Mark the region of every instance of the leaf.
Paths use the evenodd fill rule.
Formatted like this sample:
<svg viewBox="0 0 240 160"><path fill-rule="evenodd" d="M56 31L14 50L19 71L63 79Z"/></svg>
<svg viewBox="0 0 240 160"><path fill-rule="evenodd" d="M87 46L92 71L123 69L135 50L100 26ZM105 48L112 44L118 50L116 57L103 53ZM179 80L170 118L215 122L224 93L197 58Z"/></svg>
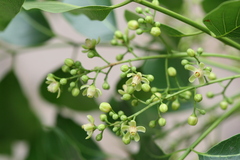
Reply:
<svg viewBox="0 0 240 160"><path fill-rule="evenodd" d="M178 1L174 0L159 0L160 4L161 5L165 6L169 9L173 11L175 11L179 12L180 9L181 11L183 4L183 0L176 0Z"/></svg>
<svg viewBox="0 0 240 160"><path fill-rule="evenodd" d="M63 13L63 14L66 19L72 26L75 30L89 38L94 39L92 38L97 39L100 37L102 42L103 41L108 41L112 39L115 31L117 30L116 27L116 23L115 19L114 12L112 12L102 21L93 21L89 19L86 15L74 15L70 13ZM86 1L66 0L64 0L64 3L75 4L73 5L84 6L88 6L93 4L96 5L104 5L109 6L111 5L110 0L98 1L100 0Z"/></svg>
<svg viewBox="0 0 240 160"><path fill-rule="evenodd" d="M222 3L227 1L229 0L204 0L201 2L203 10L207 13L211 11L221 4Z"/></svg>
<svg viewBox="0 0 240 160"><path fill-rule="evenodd" d="M47 21L41 12L34 10L36 11L31 11L25 12L27 11L21 11L11 22L5 30L4 32L0 32L0 38L9 43L14 44L21 46L32 46L41 44L50 39L53 35L53 34L49 25Z"/></svg>
<svg viewBox="0 0 240 160"><path fill-rule="evenodd" d="M43 2L26 2L23 4L23 8L27 10L34 9L39 9L48 12L54 13L58 13L69 12L76 15L80 14L84 14L89 18L92 20L100 20L100 21L104 20L113 8L108 6L90 6L82 7L65 3L54 1L45 1Z"/></svg>
<svg viewBox="0 0 240 160"><path fill-rule="evenodd" d="M80 95L77 97L73 97L71 93L69 92L68 91L68 84L63 86L62 86L61 90L62 92L59 98L55 98L58 96L56 94L48 92L47 88L47 84L45 82L46 80L44 79L40 87L40 90L41 94L45 100L46 100L57 105L57 107L66 107L79 111L87 111L99 108L95 100L96 99L87 98L86 96L82 96L81 92ZM61 68L53 72L53 74L58 76L59 77L67 77L71 75L66 73L62 72Z"/></svg>
<svg viewBox="0 0 240 160"><path fill-rule="evenodd" d="M140 140L140 149L137 154L131 156L135 160L141 160L145 159L150 160L168 160L170 156L168 156L164 157L165 154L164 153L155 143L152 139L152 137L148 136L142 136Z"/></svg>
<svg viewBox="0 0 240 160"><path fill-rule="evenodd" d="M6 0L1 0L0 3L0 31L2 31L6 28L9 23L17 14L19 12L24 1L25 0L10 0L12 1Z"/></svg>
<svg viewBox="0 0 240 160"><path fill-rule="evenodd" d="M215 9L208 13L203 20L203 22L211 32L213 32L217 38L222 37L226 37L239 38L240 28L240 2L239 0L235 0L233 1L228 1L224 3L223 3Z"/></svg>
<svg viewBox="0 0 240 160"><path fill-rule="evenodd" d="M221 160L225 159L230 160L239 160L240 158L240 134L239 134L227 139L212 147L208 152L204 153L199 153L198 152L199 160Z"/></svg>
<svg viewBox="0 0 240 160"><path fill-rule="evenodd" d="M65 118L60 115L58 115L57 120L57 127L59 128L68 136L78 149L81 154L85 159L90 160L102 160L106 159L106 155L101 150L95 142L91 139L85 139L85 138L87 135L85 131L77 124L72 120L67 118Z"/></svg>
<svg viewBox="0 0 240 160"><path fill-rule="evenodd" d="M36 116L31 109L30 105L19 84L18 80L13 71L10 71L2 80L0 83L0 111L1 109L0 116L0 142L1 146L0 148L0 152L4 152L10 154L10 147L13 142L17 140L31 140L36 137L37 133L41 130L41 125L39 121Z"/></svg>

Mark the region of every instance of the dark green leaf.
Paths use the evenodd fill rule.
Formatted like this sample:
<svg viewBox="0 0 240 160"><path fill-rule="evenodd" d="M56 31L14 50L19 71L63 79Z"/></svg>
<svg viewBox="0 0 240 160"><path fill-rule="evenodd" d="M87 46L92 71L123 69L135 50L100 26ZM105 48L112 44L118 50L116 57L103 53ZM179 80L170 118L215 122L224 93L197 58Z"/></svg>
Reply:
<svg viewBox="0 0 240 160"><path fill-rule="evenodd" d="M59 115L58 114L57 121L57 127L58 127L68 136L78 149L83 157L88 160L101 160L106 159L106 156L96 144L92 139L85 139L85 138L87 135L85 131L77 124L72 120L70 119L65 118Z"/></svg>
<svg viewBox="0 0 240 160"><path fill-rule="evenodd" d="M30 105L20 86L19 82L14 73L14 72L10 71L3 79L0 83L0 111L1 109L0 116L0 142L1 146L0 148L0 152L8 152L9 154L9 148L12 142L16 140L31 140L36 137L36 135L40 130L41 132L41 125L39 121L31 109Z"/></svg>
<svg viewBox="0 0 240 160"><path fill-rule="evenodd" d="M56 13L70 12L70 13L78 15L79 14L84 14L89 18L92 20L100 20L100 21L104 20L113 8L108 6L90 6L82 7L65 3L54 1L46 1L44 2L26 2L23 4L23 8L27 10L34 9L39 9L47 12Z"/></svg>
<svg viewBox="0 0 240 160"><path fill-rule="evenodd" d="M198 153L199 159L202 160L224 160L222 159L231 160L239 160L240 158L240 134L238 134L228 139L223 141L216 145L211 148L208 152L204 153Z"/></svg>
<svg viewBox="0 0 240 160"><path fill-rule="evenodd" d="M229 0L203 0L202 3L203 10L207 13L211 11L221 4L222 3L227 1Z"/></svg>
<svg viewBox="0 0 240 160"><path fill-rule="evenodd" d="M79 150L73 141L61 130L57 128L50 128L52 129L47 129L43 132L39 133L39 137L30 142L30 149L27 157L26 160L83 160Z"/></svg>
<svg viewBox="0 0 240 160"><path fill-rule="evenodd" d="M160 4L161 5L165 6L169 9L173 11L175 11L179 12L179 9L180 11L183 5L183 0L176 0L178 1L174 0L159 0Z"/></svg>
<svg viewBox="0 0 240 160"><path fill-rule="evenodd" d="M0 3L0 31L2 31L6 28L9 23L17 14L19 12L24 1L25 0L10 0L12 1L6 0L1 0Z"/></svg>
<svg viewBox="0 0 240 160"><path fill-rule="evenodd" d="M236 1L228 1L224 3L223 3L218 7L207 14L203 20L203 22L207 27L208 29L214 33L216 37L226 37L239 38L240 28L240 1L238 0L234 0Z"/></svg>
<svg viewBox="0 0 240 160"><path fill-rule="evenodd" d="M73 27L75 29L80 33L84 35L89 38L99 39L97 38L100 37L101 39L101 41L108 41L112 39L115 31L116 31L116 24L115 17L113 12L112 12L102 21L93 21L88 18L84 15L74 15L70 13L64 13L64 16L69 22ZM64 3L67 3L79 6L99 5L109 6L111 5L110 0L106 0L98 1L100 0L86 1L66 0L64 0Z"/></svg>
<svg viewBox="0 0 240 160"><path fill-rule="evenodd" d="M169 158L169 156L164 157L164 153L155 143L152 139L152 137L148 136L142 136L140 140L140 149L137 154L131 156L135 160L168 160Z"/></svg>
<svg viewBox="0 0 240 160"><path fill-rule="evenodd" d="M53 34L49 25L47 21L41 12L36 10L34 11L25 12L27 11L21 11L11 22L5 30L4 32L0 32L0 38L7 42L18 45L23 46L29 46L38 45L50 39L53 35Z"/></svg>
<svg viewBox="0 0 240 160"><path fill-rule="evenodd" d="M69 85L65 85L61 88L62 92L60 97L59 98L55 98L57 97L57 94L52 93L48 92L47 88L47 84L45 82L46 80L44 79L41 85L40 92L41 90L41 95L48 101L55 104L59 107L67 107L75 110L82 111L87 111L99 108L95 100L90 98L85 97L87 96L82 96L81 92L80 95L77 97L73 97L72 95L68 90ZM69 74L63 73L61 69L61 68L53 72L53 74L58 76L59 77L67 77L71 75Z"/></svg>

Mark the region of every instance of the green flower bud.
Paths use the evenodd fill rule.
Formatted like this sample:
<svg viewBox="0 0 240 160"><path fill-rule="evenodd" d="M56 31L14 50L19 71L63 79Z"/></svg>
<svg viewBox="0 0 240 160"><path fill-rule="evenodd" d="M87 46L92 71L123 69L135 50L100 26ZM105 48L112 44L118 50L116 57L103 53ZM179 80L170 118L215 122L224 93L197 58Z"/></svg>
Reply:
<svg viewBox="0 0 240 160"><path fill-rule="evenodd" d="M119 118L118 114L113 114L112 118L115 120L117 120Z"/></svg>
<svg viewBox="0 0 240 160"><path fill-rule="evenodd" d="M153 17L151 16L146 16L145 19L146 22L151 24L152 22L153 24Z"/></svg>
<svg viewBox="0 0 240 160"><path fill-rule="evenodd" d="M159 27L152 27L150 33L152 35L156 37L158 37L161 33L161 31Z"/></svg>
<svg viewBox="0 0 240 160"><path fill-rule="evenodd" d="M62 69L63 73L64 71L65 73L70 71L70 69L67 65L63 65L61 69Z"/></svg>
<svg viewBox="0 0 240 160"><path fill-rule="evenodd" d="M152 86L151 91L153 94L157 92L159 90L155 87L153 87Z"/></svg>
<svg viewBox="0 0 240 160"><path fill-rule="evenodd" d="M173 101L171 106L173 110L177 110L180 106L180 102L179 104L178 100L174 100L176 101Z"/></svg>
<svg viewBox="0 0 240 160"><path fill-rule="evenodd" d="M46 76L48 77L51 78L49 77L54 78L54 74L50 73Z"/></svg>
<svg viewBox="0 0 240 160"><path fill-rule="evenodd" d="M71 67L74 63L74 61L72 59L68 58L66 59L65 59L64 63L66 66Z"/></svg>
<svg viewBox="0 0 240 160"><path fill-rule="evenodd" d="M203 98L201 94L195 94L194 99L194 101L198 102L202 101Z"/></svg>
<svg viewBox="0 0 240 160"><path fill-rule="evenodd" d="M197 119L196 115L192 114L194 115L189 116L188 119L188 124L194 126L198 123L198 117Z"/></svg>
<svg viewBox="0 0 240 160"><path fill-rule="evenodd" d="M124 73L124 72L120 74L121 79L122 78L125 78L127 75L127 73Z"/></svg>
<svg viewBox="0 0 240 160"><path fill-rule="evenodd" d="M121 114L120 119L123 121L127 120L127 116L126 115L122 115Z"/></svg>
<svg viewBox="0 0 240 160"><path fill-rule="evenodd" d="M225 101L221 101L220 104L220 108L224 110L226 110L228 107L228 102L224 100Z"/></svg>
<svg viewBox="0 0 240 160"><path fill-rule="evenodd" d="M115 39L112 39L111 42L112 45L117 45L118 43L119 42Z"/></svg>
<svg viewBox="0 0 240 160"><path fill-rule="evenodd" d="M186 64L189 64L189 61L185 59L184 58L181 62L181 63L184 67Z"/></svg>
<svg viewBox="0 0 240 160"><path fill-rule="evenodd" d="M101 124L97 126L97 128L100 132L101 131L105 130L106 126L105 124Z"/></svg>
<svg viewBox="0 0 240 160"><path fill-rule="evenodd" d="M129 138L127 139L123 137L122 140L125 145L129 144L131 141L131 139Z"/></svg>
<svg viewBox="0 0 240 160"><path fill-rule="evenodd" d="M102 139L102 133L99 134L95 137L96 141L101 141Z"/></svg>
<svg viewBox="0 0 240 160"><path fill-rule="evenodd" d="M112 111L110 111L109 114L109 116L113 116L113 114L116 114Z"/></svg>
<svg viewBox="0 0 240 160"><path fill-rule="evenodd" d="M118 61L121 61L123 59L124 55L125 54L118 54L116 57L117 62Z"/></svg>
<svg viewBox="0 0 240 160"><path fill-rule="evenodd" d="M147 78L151 83L154 79L154 76L152 75L147 75L146 79Z"/></svg>
<svg viewBox="0 0 240 160"><path fill-rule="evenodd" d="M150 13L150 9L146 7L144 10L146 13Z"/></svg>
<svg viewBox="0 0 240 160"><path fill-rule="evenodd" d="M226 98L227 103L229 104L233 104L233 99L231 98Z"/></svg>
<svg viewBox="0 0 240 160"><path fill-rule="evenodd" d="M154 128L156 126L156 122L157 121L153 120L149 122L149 127Z"/></svg>
<svg viewBox="0 0 240 160"><path fill-rule="evenodd" d="M213 98L215 95L214 96L213 92L207 92L206 96L209 98Z"/></svg>
<svg viewBox="0 0 240 160"><path fill-rule="evenodd" d="M203 48L198 48L197 51L197 52L200 56L203 52Z"/></svg>
<svg viewBox="0 0 240 160"><path fill-rule="evenodd" d="M72 75L76 75L77 73L77 69L73 69L71 70L70 71L71 76Z"/></svg>
<svg viewBox="0 0 240 160"><path fill-rule="evenodd" d="M102 102L99 107L99 109L103 112L107 113L112 110L112 108L110 104L106 102Z"/></svg>
<svg viewBox="0 0 240 160"><path fill-rule="evenodd" d="M210 67L206 67L205 70L208 70L210 73L212 70L212 68Z"/></svg>
<svg viewBox="0 0 240 160"><path fill-rule="evenodd" d="M124 113L124 112L120 110L119 112L118 110L118 114L120 117L125 114Z"/></svg>
<svg viewBox="0 0 240 160"><path fill-rule="evenodd" d="M201 109L198 110L200 114L205 115L206 113L206 111Z"/></svg>
<svg viewBox="0 0 240 160"><path fill-rule="evenodd" d="M135 99L131 101L131 105L133 106L137 106L138 105L138 101L139 100Z"/></svg>
<svg viewBox="0 0 240 160"><path fill-rule="evenodd" d="M70 87L75 87L76 85L76 83L75 82L71 82L70 85Z"/></svg>
<svg viewBox="0 0 240 160"><path fill-rule="evenodd" d="M143 33L143 30L141 29L137 29L136 32L139 36L140 35Z"/></svg>
<svg viewBox="0 0 240 160"><path fill-rule="evenodd" d="M103 89L105 90L109 90L110 88L110 87L109 83L105 82L104 82L102 86Z"/></svg>
<svg viewBox="0 0 240 160"><path fill-rule="evenodd" d="M147 102L146 103L147 105L151 103L152 101L153 100L149 99L145 101Z"/></svg>
<svg viewBox="0 0 240 160"><path fill-rule="evenodd" d="M80 89L78 88L73 88L72 91L72 96L74 96L75 97L79 95L80 91Z"/></svg>
<svg viewBox="0 0 240 160"><path fill-rule="evenodd" d="M122 72L127 72L129 69L128 65L122 65L120 69Z"/></svg>
<svg viewBox="0 0 240 160"><path fill-rule="evenodd" d="M135 20L130 20L128 23L128 28L132 30L135 30L139 28L139 25L137 21Z"/></svg>
<svg viewBox="0 0 240 160"><path fill-rule="evenodd" d="M196 56L196 54L194 50L190 48L187 50L187 52L188 56L192 57Z"/></svg>
<svg viewBox="0 0 240 160"><path fill-rule="evenodd" d="M159 107L159 111L163 113L167 112L168 110L168 106L164 103L162 103Z"/></svg>
<svg viewBox="0 0 240 160"><path fill-rule="evenodd" d="M75 61L74 66L76 67L80 67L81 66L81 62L79 61Z"/></svg>
<svg viewBox="0 0 240 160"><path fill-rule="evenodd" d="M174 67L170 67L167 69L168 75L173 77L176 76L177 72L175 68Z"/></svg>
<svg viewBox="0 0 240 160"><path fill-rule="evenodd" d="M159 1L157 0L153 0L152 3L153 5L158 6L159 6Z"/></svg>
<svg viewBox="0 0 240 160"><path fill-rule="evenodd" d="M113 127L112 131L115 132L116 132L121 128L114 126L116 127Z"/></svg>
<svg viewBox="0 0 240 160"><path fill-rule="evenodd" d="M127 88L127 92L128 94L132 94L135 90L133 86L128 86Z"/></svg>
<svg viewBox="0 0 240 160"><path fill-rule="evenodd" d="M210 79L208 80L213 80L217 79L217 77L215 73L211 72L208 77Z"/></svg>
<svg viewBox="0 0 240 160"><path fill-rule="evenodd" d="M166 119L164 118L160 118L158 121L159 125L162 127L166 125Z"/></svg>
<svg viewBox="0 0 240 160"><path fill-rule="evenodd" d="M154 25L156 27L160 27L161 26L160 22L155 22Z"/></svg>
<svg viewBox="0 0 240 160"><path fill-rule="evenodd" d="M151 96L152 101L154 102L160 100L162 96L161 93L157 92L155 93Z"/></svg>
<svg viewBox="0 0 240 160"><path fill-rule="evenodd" d="M59 82L55 81L56 82L52 82L48 85L47 90L50 92L55 93L59 90L60 84Z"/></svg>
<svg viewBox="0 0 240 160"><path fill-rule="evenodd" d="M100 116L100 120L104 122L107 121L107 115L105 114L101 114Z"/></svg>
<svg viewBox="0 0 240 160"><path fill-rule="evenodd" d="M132 68L131 66L131 70L134 72L136 72L137 69L134 65Z"/></svg>
<svg viewBox="0 0 240 160"><path fill-rule="evenodd" d="M149 84L144 83L144 84L141 85L142 90L145 92L149 92L151 88Z"/></svg>
<svg viewBox="0 0 240 160"><path fill-rule="evenodd" d="M60 84L63 85L67 84L67 79L65 78L61 78L60 80Z"/></svg>
<svg viewBox="0 0 240 160"><path fill-rule="evenodd" d="M135 11L137 11L135 12L139 14L143 13L143 11L141 7L136 7Z"/></svg>
<svg viewBox="0 0 240 160"><path fill-rule="evenodd" d="M92 58L95 57L95 52L93 51L89 51L87 54L88 58Z"/></svg>
<svg viewBox="0 0 240 160"><path fill-rule="evenodd" d="M138 23L145 23L145 20L143 18L139 18L138 21Z"/></svg>
<svg viewBox="0 0 240 160"><path fill-rule="evenodd" d="M89 79L90 78L86 75L83 75L81 78L81 80L85 83L87 83Z"/></svg>
<svg viewBox="0 0 240 160"><path fill-rule="evenodd" d="M117 32L116 30L114 34L116 38L121 39L123 38L123 35L121 31L117 30Z"/></svg>
<svg viewBox="0 0 240 160"><path fill-rule="evenodd" d="M131 99L131 95L129 94L124 94L121 98L122 100L126 100L126 101Z"/></svg>

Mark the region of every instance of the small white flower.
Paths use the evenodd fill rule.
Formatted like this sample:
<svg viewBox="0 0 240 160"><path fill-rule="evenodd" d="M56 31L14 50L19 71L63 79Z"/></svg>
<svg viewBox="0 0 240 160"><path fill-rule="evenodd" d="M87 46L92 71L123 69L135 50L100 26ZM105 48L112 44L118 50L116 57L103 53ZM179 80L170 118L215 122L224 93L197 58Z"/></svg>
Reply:
<svg viewBox="0 0 240 160"><path fill-rule="evenodd" d="M98 96L102 95L102 94L101 90L95 87L95 85L84 85L79 89L84 89L85 87L85 89L82 94L83 96L87 96L89 98L93 98L93 97L97 98Z"/></svg>

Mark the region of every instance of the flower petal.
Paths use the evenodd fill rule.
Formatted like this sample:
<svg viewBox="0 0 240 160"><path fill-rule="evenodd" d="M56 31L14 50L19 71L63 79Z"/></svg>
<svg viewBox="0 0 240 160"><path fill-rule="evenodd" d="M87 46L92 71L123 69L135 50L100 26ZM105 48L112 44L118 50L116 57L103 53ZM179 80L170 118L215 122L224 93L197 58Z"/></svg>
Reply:
<svg viewBox="0 0 240 160"><path fill-rule="evenodd" d="M91 138L91 137L93 133L93 131L87 131L87 135L89 135L84 139L88 139Z"/></svg>
<svg viewBox="0 0 240 160"><path fill-rule="evenodd" d="M140 91L141 89L141 85L143 84L140 83L138 84L137 84L136 88L135 86L136 91Z"/></svg>
<svg viewBox="0 0 240 160"><path fill-rule="evenodd" d="M127 77L130 77L136 74L133 73L129 73L128 72Z"/></svg>
<svg viewBox="0 0 240 160"><path fill-rule="evenodd" d="M88 85L84 85L82 86L81 86L80 90L85 88L90 86Z"/></svg>
<svg viewBox="0 0 240 160"><path fill-rule="evenodd" d="M127 80L126 83L127 85L131 85L133 78L131 78Z"/></svg>
<svg viewBox="0 0 240 160"><path fill-rule="evenodd" d="M140 139L140 137L138 133L136 133L135 137L134 135L134 139L137 143Z"/></svg>
<svg viewBox="0 0 240 160"><path fill-rule="evenodd" d="M191 75L190 79L189 77L189 82L191 82L191 83L195 81L196 77L193 75L195 74Z"/></svg>
<svg viewBox="0 0 240 160"><path fill-rule="evenodd" d="M146 128L142 126L137 126L137 131L145 133L146 132Z"/></svg>
<svg viewBox="0 0 240 160"><path fill-rule="evenodd" d="M135 120L131 120L129 123L130 126L132 126L136 127L136 121Z"/></svg>
<svg viewBox="0 0 240 160"><path fill-rule="evenodd" d="M198 78L200 84L204 84L205 82L204 77L199 77L201 78Z"/></svg>
<svg viewBox="0 0 240 160"><path fill-rule="evenodd" d="M142 82L149 84L149 80L147 78L143 77L142 76L142 80L141 78Z"/></svg>
<svg viewBox="0 0 240 160"><path fill-rule="evenodd" d="M205 64L201 62L200 62L199 66L201 70L203 70L205 66Z"/></svg>
<svg viewBox="0 0 240 160"><path fill-rule="evenodd" d="M208 70L204 70L203 73L204 71L204 75L209 76L211 72Z"/></svg>
<svg viewBox="0 0 240 160"><path fill-rule="evenodd" d="M94 124L94 119L91 115L87 115L87 118L90 123Z"/></svg>
<svg viewBox="0 0 240 160"><path fill-rule="evenodd" d="M127 132L123 137L123 139L130 139L130 132Z"/></svg>
<svg viewBox="0 0 240 160"><path fill-rule="evenodd" d="M86 96L87 94L87 89L85 89L82 93L83 96Z"/></svg>
<svg viewBox="0 0 240 160"><path fill-rule="evenodd" d="M187 64L183 67L186 69L194 72L196 69L194 66Z"/></svg>
<svg viewBox="0 0 240 160"><path fill-rule="evenodd" d="M122 132L127 131L125 130L129 130L129 126L127 125L123 125L121 128Z"/></svg>

